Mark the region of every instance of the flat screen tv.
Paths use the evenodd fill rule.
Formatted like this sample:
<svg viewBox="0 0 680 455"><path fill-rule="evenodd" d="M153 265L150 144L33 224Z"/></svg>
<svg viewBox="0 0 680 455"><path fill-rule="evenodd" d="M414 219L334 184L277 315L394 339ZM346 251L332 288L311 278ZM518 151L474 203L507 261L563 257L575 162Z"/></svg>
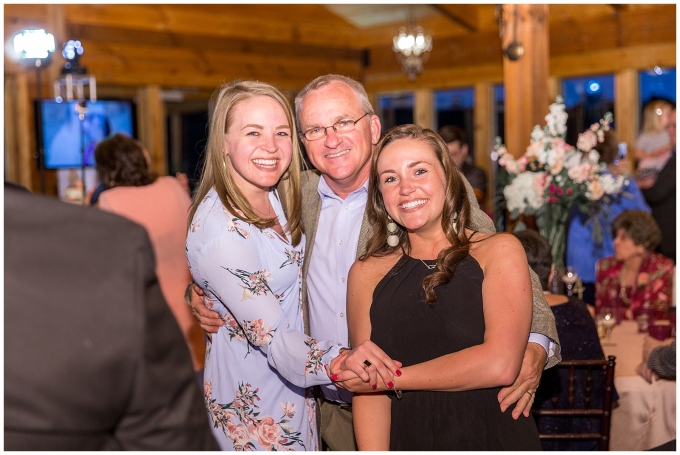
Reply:
<svg viewBox="0 0 680 455"><path fill-rule="evenodd" d="M80 121L76 108L77 102L57 102L53 100L43 100L41 104L41 117L40 124L45 157L45 168L50 169L82 167L84 153L84 166L90 167L95 165L94 150L98 142L108 135L119 132L134 136L134 107L132 101L110 100L99 100L95 102L87 102L87 111L84 120Z"/></svg>

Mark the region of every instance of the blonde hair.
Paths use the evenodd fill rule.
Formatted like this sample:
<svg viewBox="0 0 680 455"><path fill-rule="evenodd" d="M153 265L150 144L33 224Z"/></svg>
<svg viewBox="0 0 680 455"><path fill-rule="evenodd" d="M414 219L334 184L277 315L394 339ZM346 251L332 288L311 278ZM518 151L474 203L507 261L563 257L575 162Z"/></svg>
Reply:
<svg viewBox="0 0 680 455"><path fill-rule="evenodd" d="M293 150L291 163L281 178L277 186L290 231L293 245L297 245L302 238L301 213L301 192L300 173L304 162L301 154L293 112L285 96L274 86L262 82L236 80L219 88L213 96L214 104L201 179L193 198L188 217L188 229L200 203L209 191L214 187L224 207L233 215L261 229L274 225L276 218L263 218L259 216L236 185L226 163L225 144L225 136L233 120L232 116L234 108L243 101L261 96L267 96L277 101L284 111L291 129L291 137Z"/></svg>
<svg viewBox="0 0 680 455"><path fill-rule="evenodd" d="M661 115L657 114L657 109L662 109L665 107L671 110L672 106L670 103L664 100L653 100L646 104L643 110L643 119L641 132L646 133L654 133L659 132L663 129L660 122Z"/></svg>

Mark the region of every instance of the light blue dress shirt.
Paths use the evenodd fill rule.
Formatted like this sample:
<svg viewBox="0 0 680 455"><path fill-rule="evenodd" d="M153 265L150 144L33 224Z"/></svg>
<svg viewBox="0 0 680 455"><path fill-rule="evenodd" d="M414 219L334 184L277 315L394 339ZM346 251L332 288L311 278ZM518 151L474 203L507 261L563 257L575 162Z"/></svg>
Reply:
<svg viewBox="0 0 680 455"><path fill-rule="evenodd" d="M349 346L347 319L346 314L347 276L352 264L356 261L360 230L366 206L368 193L368 180L358 189L347 196L344 200L335 194L322 176L319 181L318 190L321 200L321 209L307 277L307 284L309 304L310 334L312 338L323 340L335 340L342 346ZM351 403L352 393L331 385L320 385L327 400L343 403ZM546 336L536 333L531 333L528 341L540 344L545 349L548 356L554 353L554 343Z"/></svg>

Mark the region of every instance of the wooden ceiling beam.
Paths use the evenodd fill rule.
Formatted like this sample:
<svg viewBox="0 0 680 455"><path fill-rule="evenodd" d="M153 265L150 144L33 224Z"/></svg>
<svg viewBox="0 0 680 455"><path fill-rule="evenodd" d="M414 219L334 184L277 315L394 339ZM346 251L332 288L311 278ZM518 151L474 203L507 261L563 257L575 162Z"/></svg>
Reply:
<svg viewBox="0 0 680 455"><path fill-rule="evenodd" d="M473 33L479 31L479 23L477 5L451 4L433 4L428 6L430 6L437 10L440 13L463 27L468 31Z"/></svg>
<svg viewBox="0 0 680 455"><path fill-rule="evenodd" d="M190 49L205 50L234 53L249 53L268 56L291 57L301 57L361 62L364 54L362 50L349 48L302 44L294 45L236 38L215 37L208 40L203 36L194 34L174 33L165 31L133 30L115 27L72 24L69 28L70 36L77 37L84 43L91 42L118 44L135 44L142 43L146 45L162 47L167 46Z"/></svg>

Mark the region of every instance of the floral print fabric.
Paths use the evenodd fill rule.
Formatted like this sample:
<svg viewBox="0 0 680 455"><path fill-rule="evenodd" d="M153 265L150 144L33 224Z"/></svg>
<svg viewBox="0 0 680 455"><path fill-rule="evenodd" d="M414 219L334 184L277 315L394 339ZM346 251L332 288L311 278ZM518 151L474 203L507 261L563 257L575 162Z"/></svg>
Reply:
<svg viewBox="0 0 680 455"><path fill-rule="evenodd" d="M671 260L660 254L651 252L645 257L640 268L635 286L628 287L621 292L620 279L623 262L616 260L613 256L605 258L597 262L596 271L596 304L597 310L603 306L612 306L622 308L621 315L627 319L633 319L637 311L647 302L656 310L657 314L663 314L665 318L671 302L674 265Z"/></svg>
<svg viewBox="0 0 680 455"><path fill-rule="evenodd" d="M301 274L304 238L298 246L293 246L271 229L260 229L228 213L213 189L199 205L191 224L187 238L187 257L194 280L204 289L206 306L218 312L225 323L209 342L206 357L204 392L205 402L215 436L223 450L318 450L316 422L316 403L306 387L330 383L323 366L338 355L338 347L335 342L314 340L303 333L301 298ZM285 217L276 193L272 191L269 197L281 225L285 226Z"/></svg>

